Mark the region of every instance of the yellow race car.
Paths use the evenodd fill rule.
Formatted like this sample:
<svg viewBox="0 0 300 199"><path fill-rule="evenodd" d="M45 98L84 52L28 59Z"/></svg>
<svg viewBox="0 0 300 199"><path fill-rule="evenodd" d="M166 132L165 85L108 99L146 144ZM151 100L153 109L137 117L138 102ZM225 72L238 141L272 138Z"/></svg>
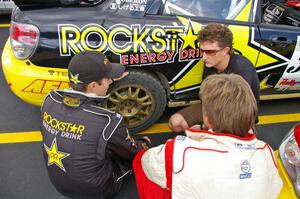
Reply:
<svg viewBox="0 0 300 199"><path fill-rule="evenodd" d="M166 106L172 107L186 105L197 102L200 85L202 81L203 65L197 40L197 34L201 28L211 22L219 22L229 27L234 35L234 47L235 53L243 54L255 65L261 83L262 99L300 97L300 28L297 21L299 20L296 9L288 6L282 1L236 0L191 0L187 4L186 0L65 0L49 0L45 1L37 0L15 0L17 7L12 14L10 30L10 37L5 46L2 56L2 64L4 73L9 86L15 94L26 102L40 106L46 93L54 89L63 89L68 87L67 68L68 62L74 54L84 50L94 50L104 52L110 60L125 65L130 74L124 79L113 84L110 90L110 96L103 106L121 113L129 125L131 132L137 132L147 128L158 120L163 113Z"/></svg>

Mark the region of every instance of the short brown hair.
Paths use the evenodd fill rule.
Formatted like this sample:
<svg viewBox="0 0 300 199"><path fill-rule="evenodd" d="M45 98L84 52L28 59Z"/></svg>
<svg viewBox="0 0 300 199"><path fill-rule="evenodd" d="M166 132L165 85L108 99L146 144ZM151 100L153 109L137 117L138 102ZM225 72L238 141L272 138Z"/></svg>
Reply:
<svg viewBox="0 0 300 199"><path fill-rule="evenodd" d="M249 85L241 76L234 74L218 74L216 75L211 75L206 78L201 85L200 94L202 102L203 115L207 116L209 121L212 125L215 132L221 132L233 134L243 137L254 125L257 112L257 104L254 96Z"/></svg>
<svg viewBox="0 0 300 199"><path fill-rule="evenodd" d="M82 92L86 92L87 88L87 83L81 84L77 83L79 84L72 83L74 82L69 82L69 88L70 86L73 90Z"/></svg>
<svg viewBox="0 0 300 199"><path fill-rule="evenodd" d="M76 84L70 81L69 84L69 88L70 86L73 90L82 92L86 92L87 90L88 84L90 83L78 83ZM94 82L97 82L98 85L102 85L102 79L99 80Z"/></svg>
<svg viewBox="0 0 300 199"><path fill-rule="evenodd" d="M217 23L211 23L199 31L198 38L198 40L200 43L206 41L214 42L218 42L218 43L221 48L230 47L230 53L234 52L233 51L233 35L231 31L228 27L222 25Z"/></svg>

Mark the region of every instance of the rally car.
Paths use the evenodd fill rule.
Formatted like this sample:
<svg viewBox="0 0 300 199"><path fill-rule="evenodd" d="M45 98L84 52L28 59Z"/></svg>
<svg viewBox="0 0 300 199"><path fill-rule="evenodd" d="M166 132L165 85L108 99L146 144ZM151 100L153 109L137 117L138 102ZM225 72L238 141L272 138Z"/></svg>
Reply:
<svg viewBox="0 0 300 199"><path fill-rule="evenodd" d="M10 30L10 37L5 46L2 57L2 64L4 73L9 86L14 93L26 102L40 106L46 93L54 89L63 89L68 87L67 65L72 56L80 51L87 50L101 51L112 61L125 65L130 74L122 80L114 83L110 90L110 96L103 106L121 113L129 125L131 132L138 132L150 126L160 118L166 106L171 107L185 105L197 102L200 85L202 81L203 65L197 40L197 34L201 28L211 22L219 22L229 27L234 35L234 52L244 55L255 65L261 84L262 94L261 99L300 97L300 29L299 24L300 12L295 5L291 6L284 1L234 0L82 0L15 0L17 7L12 14Z"/></svg>

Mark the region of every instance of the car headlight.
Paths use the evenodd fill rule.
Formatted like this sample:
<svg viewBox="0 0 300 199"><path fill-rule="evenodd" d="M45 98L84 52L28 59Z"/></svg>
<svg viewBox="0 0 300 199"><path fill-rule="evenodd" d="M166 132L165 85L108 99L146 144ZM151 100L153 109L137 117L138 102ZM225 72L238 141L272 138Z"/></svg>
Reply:
<svg viewBox="0 0 300 199"><path fill-rule="evenodd" d="M300 147L299 149L300 143L300 124L298 124L293 128L289 131L289 132L284 138L279 148L279 151L280 157L285 168L294 186L296 192L299 197L300 195Z"/></svg>

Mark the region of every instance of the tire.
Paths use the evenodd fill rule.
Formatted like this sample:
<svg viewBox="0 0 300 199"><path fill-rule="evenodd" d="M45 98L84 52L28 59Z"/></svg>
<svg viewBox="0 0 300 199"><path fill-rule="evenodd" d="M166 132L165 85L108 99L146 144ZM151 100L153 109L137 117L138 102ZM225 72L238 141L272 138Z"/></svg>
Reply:
<svg viewBox="0 0 300 199"><path fill-rule="evenodd" d="M129 75L119 81L113 83L109 90L110 95L106 101L104 101L103 106L108 109L114 111L118 112L122 115L126 122L130 133L134 134L143 130L149 127L153 124L160 118L163 113L165 109L166 103L166 95L163 87L160 82L155 76L150 73L146 71L140 70L133 70L129 71Z"/></svg>

